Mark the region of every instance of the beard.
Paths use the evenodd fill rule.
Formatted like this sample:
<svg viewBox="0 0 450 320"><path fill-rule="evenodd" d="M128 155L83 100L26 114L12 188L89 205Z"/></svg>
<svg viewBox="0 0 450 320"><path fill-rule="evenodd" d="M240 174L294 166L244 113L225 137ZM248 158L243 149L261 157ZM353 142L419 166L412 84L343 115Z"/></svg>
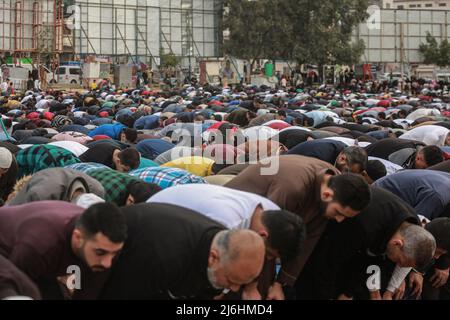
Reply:
<svg viewBox="0 0 450 320"><path fill-rule="evenodd" d="M326 202L320 201L319 209L318 212L319 210L319 215L321 216L325 216L326 218L326 211L328 207L328 203Z"/></svg>
<svg viewBox="0 0 450 320"><path fill-rule="evenodd" d="M85 247L86 243L84 242L82 246L80 248L79 247L75 253L76 256L81 259L84 264L85 265L93 272L105 272L107 269L101 265L89 265L87 261L85 251Z"/></svg>
<svg viewBox="0 0 450 320"><path fill-rule="evenodd" d="M217 284L217 279L214 273L216 271L209 267L207 269L207 276L209 281L213 288L218 290L223 289L223 287Z"/></svg>

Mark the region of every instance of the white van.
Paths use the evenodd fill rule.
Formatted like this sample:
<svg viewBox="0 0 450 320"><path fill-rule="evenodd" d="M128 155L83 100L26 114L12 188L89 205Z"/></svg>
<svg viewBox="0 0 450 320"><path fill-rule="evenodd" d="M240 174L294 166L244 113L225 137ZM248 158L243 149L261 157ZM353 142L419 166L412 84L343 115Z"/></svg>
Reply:
<svg viewBox="0 0 450 320"><path fill-rule="evenodd" d="M81 84L81 68L82 67L78 66L66 65L68 66L60 66L57 71L56 73L58 80L57 78L57 83L62 84Z"/></svg>

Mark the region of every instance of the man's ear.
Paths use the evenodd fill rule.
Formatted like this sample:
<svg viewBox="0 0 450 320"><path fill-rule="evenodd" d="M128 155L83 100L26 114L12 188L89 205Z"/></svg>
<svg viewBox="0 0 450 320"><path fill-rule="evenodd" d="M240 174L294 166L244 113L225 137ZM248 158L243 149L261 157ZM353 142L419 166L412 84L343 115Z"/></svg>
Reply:
<svg viewBox="0 0 450 320"><path fill-rule="evenodd" d="M130 194L127 199L126 203L127 207L128 205L132 205L135 204L135 198Z"/></svg>
<svg viewBox="0 0 450 320"><path fill-rule="evenodd" d="M269 234L267 230L265 229L260 229L262 230L258 231L258 233L263 239L267 239L269 238Z"/></svg>
<svg viewBox="0 0 450 320"><path fill-rule="evenodd" d="M76 228L75 228L72 234L72 240L75 246L77 247L81 247L83 240L83 236L82 231Z"/></svg>
<svg viewBox="0 0 450 320"><path fill-rule="evenodd" d="M374 181L368 174L365 170L361 173L362 176L369 185L373 184L374 182Z"/></svg>
<svg viewBox="0 0 450 320"><path fill-rule="evenodd" d="M401 239L395 238L397 239L393 239L392 242L392 244L400 249L402 249L404 245L404 241Z"/></svg>
<svg viewBox="0 0 450 320"><path fill-rule="evenodd" d="M321 200L325 202L331 202L333 200L334 196L334 192L331 188L327 187L325 187L321 192Z"/></svg>
<svg viewBox="0 0 450 320"><path fill-rule="evenodd" d="M209 253L208 262L208 266L210 266L210 267L216 264L220 261L220 256L217 249L213 248L212 248Z"/></svg>

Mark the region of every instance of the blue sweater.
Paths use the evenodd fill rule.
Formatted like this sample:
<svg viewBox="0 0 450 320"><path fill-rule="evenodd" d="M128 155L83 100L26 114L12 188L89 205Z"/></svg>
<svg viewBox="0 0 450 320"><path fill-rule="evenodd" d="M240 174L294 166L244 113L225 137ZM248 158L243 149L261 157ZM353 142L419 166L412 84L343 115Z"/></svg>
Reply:
<svg viewBox="0 0 450 320"><path fill-rule="evenodd" d="M97 135L105 135L110 137L113 139L118 140L121 132L123 131L123 129L127 128L125 125L121 124L106 124L98 127L91 131L89 134L90 137L93 137Z"/></svg>

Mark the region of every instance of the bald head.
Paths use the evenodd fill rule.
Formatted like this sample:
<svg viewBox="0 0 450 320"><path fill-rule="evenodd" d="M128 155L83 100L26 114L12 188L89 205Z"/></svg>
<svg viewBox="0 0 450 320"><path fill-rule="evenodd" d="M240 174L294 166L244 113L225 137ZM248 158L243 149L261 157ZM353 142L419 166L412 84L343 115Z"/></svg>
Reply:
<svg viewBox="0 0 450 320"><path fill-rule="evenodd" d="M225 288L235 291L239 290L240 286L252 282L260 273L263 266L265 255L265 246L262 237L253 231L249 230L229 230L219 232L215 237L211 246L208 264L208 276L209 280L214 287L218 289Z"/></svg>

